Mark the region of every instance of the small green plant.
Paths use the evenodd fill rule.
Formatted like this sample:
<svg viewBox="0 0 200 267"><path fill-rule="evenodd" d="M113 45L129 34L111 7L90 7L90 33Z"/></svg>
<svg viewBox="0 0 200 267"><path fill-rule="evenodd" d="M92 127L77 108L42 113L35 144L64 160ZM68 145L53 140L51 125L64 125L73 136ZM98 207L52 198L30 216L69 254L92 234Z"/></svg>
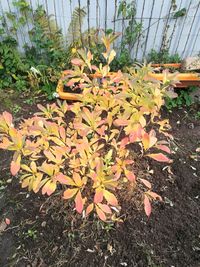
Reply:
<svg viewBox="0 0 200 267"><path fill-rule="evenodd" d="M153 49L152 49L150 53L149 53L147 57L149 63L150 62L156 64L174 63L179 63L181 62L181 58L180 57L177 53L172 55L170 55L169 51L166 49L159 52L158 52Z"/></svg>
<svg viewBox="0 0 200 267"><path fill-rule="evenodd" d="M167 97L165 101L165 104L168 110L170 110L174 108L179 107L179 108L185 106L189 107L192 103L193 103L192 98L190 94L195 91L196 91L197 87L193 86L195 87L191 87L188 89L178 90L177 93L178 94L177 97L172 99Z"/></svg>
<svg viewBox="0 0 200 267"><path fill-rule="evenodd" d="M198 120L200 120L200 111L197 111L195 115L195 119Z"/></svg>
<svg viewBox="0 0 200 267"><path fill-rule="evenodd" d="M35 99L31 97L29 98L24 100L23 102L26 104L31 105L35 104Z"/></svg>
<svg viewBox="0 0 200 267"><path fill-rule="evenodd" d="M31 229L27 229L29 230L25 233L25 237L28 238L30 238L34 240L37 239L37 230Z"/></svg>
<svg viewBox="0 0 200 267"><path fill-rule="evenodd" d="M21 110L21 106L20 106L17 104L15 104L12 109L13 113L16 114L20 112Z"/></svg>
<svg viewBox="0 0 200 267"><path fill-rule="evenodd" d="M176 19L180 17L181 17L185 16L187 12L186 8L183 8L179 10L174 13L173 18Z"/></svg>
<svg viewBox="0 0 200 267"><path fill-rule="evenodd" d="M0 180L0 192L4 191L5 190L7 186L7 182L4 180Z"/></svg>

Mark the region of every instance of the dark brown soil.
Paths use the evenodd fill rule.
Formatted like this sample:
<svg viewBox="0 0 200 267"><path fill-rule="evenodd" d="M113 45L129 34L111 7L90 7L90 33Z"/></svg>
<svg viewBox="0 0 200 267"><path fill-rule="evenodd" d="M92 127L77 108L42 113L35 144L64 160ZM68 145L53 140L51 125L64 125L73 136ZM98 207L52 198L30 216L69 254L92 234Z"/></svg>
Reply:
<svg viewBox="0 0 200 267"><path fill-rule="evenodd" d="M154 161L148 161L154 172L152 178L156 191L163 197L164 201L154 205L153 212L148 220L145 215L131 199L121 196L122 209L121 213L125 223L106 224L98 221L94 218L85 221L71 209L70 204L65 203L56 194L48 199L39 195L33 194L21 189L16 177L10 184L9 163L11 154L0 150L0 223L6 218L11 219L11 224L4 229L0 226L0 267L8 267L12 266L21 267L29 266L36 267L85 266L107 266L166 267L172 266L179 267L200 267L200 162L196 150L200 145L200 119L193 119L199 107L195 106L189 111L185 109L175 110L171 113L163 112L163 117L169 117L172 128L172 133L175 138L171 148L175 151L172 155L173 162L170 168L165 168L166 164L159 164ZM35 110L35 105L26 105L19 98L11 100L22 107L16 117L27 116ZM0 107L1 111L7 108L2 101Z"/></svg>

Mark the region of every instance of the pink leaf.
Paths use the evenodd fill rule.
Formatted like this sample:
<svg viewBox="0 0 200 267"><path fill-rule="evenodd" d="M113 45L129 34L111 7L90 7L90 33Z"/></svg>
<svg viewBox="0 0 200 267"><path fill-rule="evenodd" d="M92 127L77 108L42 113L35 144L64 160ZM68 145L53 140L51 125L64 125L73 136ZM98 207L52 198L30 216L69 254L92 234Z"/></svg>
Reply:
<svg viewBox="0 0 200 267"><path fill-rule="evenodd" d="M134 173L130 171L126 171L125 174L128 180L132 182L135 182L136 178Z"/></svg>
<svg viewBox="0 0 200 267"><path fill-rule="evenodd" d="M109 206L108 205L99 203L98 205L103 212L110 214L112 214L112 212Z"/></svg>
<svg viewBox="0 0 200 267"><path fill-rule="evenodd" d="M11 174L14 176L19 172L20 168L20 163L16 162L17 161L12 161L10 167Z"/></svg>
<svg viewBox="0 0 200 267"><path fill-rule="evenodd" d="M94 208L94 204L92 203L87 207L86 212L86 216L90 214Z"/></svg>
<svg viewBox="0 0 200 267"><path fill-rule="evenodd" d="M144 196L144 208L145 212L148 217L150 216L152 210L151 205L149 198L145 195Z"/></svg>
<svg viewBox="0 0 200 267"><path fill-rule="evenodd" d="M5 223L8 225L10 225L11 222L9 218L5 218Z"/></svg>
<svg viewBox="0 0 200 267"><path fill-rule="evenodd" d="M103 201L103 189L99 188L98 188L95 190L94 203L99 203Z"/></svg>
<svg viewBox="0 0 200 267"><path fill-rule="evenodd" d="M126 137L122 139L120 145L121 148L125 148L125 146L129 143L129 139L130 138Z"/></svg>
<svg viewBox="0 0 200 267"><path fill-rule="evenodd" d="M76 211L81 214L83 210L84 201L81 195L80 191L79 191L76 196L75 199L75 201Z"/></svg>
<svg viewBox="0 0 200 267"><path fill-rule="evenodd" d="M102 221L106 221L106 216L104 212L96 205L96 211L98 216Z"/></svg>
<svg viewBox="0 0 200 267"><path fill-rule="evenodd" d="M75 58L71 60L71 62L74 66L75 65L79 66L83 64L83 61L82 60L78 58Z"/></svg>
<svg viewBox="0 0 200 267"><path fill-rule="evenodd" d="M161 150L162 150L167 153L171 153L171 150L169 149L170 148L165 145L157 145L156 147Z"/></svg>
<svg viewBox="0 0 200 267"><path fill-rule="evenodd" d="M3 111L3 116L8 126L9 124L9 127L12 123L12 116L9 112L5 111L4 113Z"/></svg>
<svg viewBox="0 0 200 267"><path fill-rule="evenodd" d="M60 182L62 184L69 184L69 181L71 181L71 179L65 175L61 173L60 172L57 176L56 174L56 180Z"/></svg>
<svg viewBox="0 0 200 267"><path fill-rule="evenodd" d="M114 125L119 126L127 126L129 122L129 120L125 119L117 119L114 121Z"/></svg>
<svg viewBox="0 0 200 267"><path fill-rule="evenodd" d="M154 159L155 160L161 162L166 162L170 163L171 161L168 157L161 153L157 153L159 154L148 154L147 156Z"/></svg>

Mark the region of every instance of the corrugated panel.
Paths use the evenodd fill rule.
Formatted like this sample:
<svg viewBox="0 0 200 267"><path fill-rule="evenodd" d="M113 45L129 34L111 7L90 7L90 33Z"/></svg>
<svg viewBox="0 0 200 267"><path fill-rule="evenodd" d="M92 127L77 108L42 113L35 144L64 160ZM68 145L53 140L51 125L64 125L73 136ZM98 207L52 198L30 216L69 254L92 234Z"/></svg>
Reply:
<svg viewBox="0 0 200 267"><path fill-rule="evenodd" d="M175 0L177 9L173 11L172 0L135 0L137 8L136 18L137 22L142 22L143 26L143 30L133 48L131 53L134 58L141 60L145 58L152 48L158 51L164 47L169 48L170 53L178 52L183 57L199 54L200 48L200 0ZM36 9L38 5L43 5L47 13L54 16L57 24L65 36L67 35L67 31L71 20L71 16L74 8L79 6L84 7L89 11L89 16L87 15L81 27L82 32L88 31L88 26L96 28L98 27L105 30L110 28L115 29L116 32L122 31L127 24L127 21L117 17L116 5L118 8L121 0L36 0L27 0L33 9ZM31 20L27 18L27 26L18 28L17 36L21 49L25 43L29 42L28 33L32 26ZM12 4L12 0L0 0L0 13L2 16L6 12L11 12L16 10ZM187 12L186 16L180 17L176 19L173 18L174 13L182 8L186 8ZM115 46L120 44L120 39L115 44ZM131 2L133 0L127 0L127 2ZM9 27L11 26L9 21L8 23ZM64 40L67 41L67 36Z"/></svg>

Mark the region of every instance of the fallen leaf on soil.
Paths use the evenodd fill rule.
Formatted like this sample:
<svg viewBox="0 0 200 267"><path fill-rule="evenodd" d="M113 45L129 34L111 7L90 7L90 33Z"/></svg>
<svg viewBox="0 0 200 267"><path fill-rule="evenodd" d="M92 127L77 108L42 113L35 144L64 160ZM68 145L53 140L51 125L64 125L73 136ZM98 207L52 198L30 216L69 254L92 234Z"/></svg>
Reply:
<svg viewBox="0 0 200 267"><path fill-rule="evenodd" d="M144 197L144 208L145 212L148 217L150 216L151 212L152 208L151 210L151 204L149 199L145 194Z"/></svg>
<svg viewBox="0 0 200 267"><path fill-rule="evenodd" d="M9 218L6 218L5 221L7 225L11 225L9 224L11 223Z"/></svg>

